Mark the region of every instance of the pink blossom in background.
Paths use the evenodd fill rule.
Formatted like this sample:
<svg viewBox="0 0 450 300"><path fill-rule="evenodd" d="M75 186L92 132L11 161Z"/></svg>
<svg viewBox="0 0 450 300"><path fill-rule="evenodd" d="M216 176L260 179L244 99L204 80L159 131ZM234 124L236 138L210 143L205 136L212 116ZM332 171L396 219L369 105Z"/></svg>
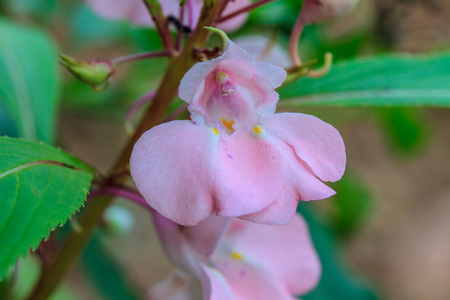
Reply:
<svg viewBox="0 0 450 300"><path fill-rule="evenodd" d="M153 22L147 9L142 0L84 0L98 15L108 19L117 20L127 20L136 25L147 27L153 27ZM184 16L184 25L193 25L194 28L198 21L203 4L203 0L189 0L186 4L186 10ZM247 21L247 14L243 13L229 20L218 25L218 27L228 32L231 32L241 27ZM178 18L180 14L180 0L165 0L159 2L165 16L173 16ZM229 1L222 15L226 15L250 4L251 0L236 0Z"/></svg>
<svg viewBox="0 0 450 300"><path fill-rule="evenodd" d="M238 217L258 223L273 224L288 224L293 217L299 200L310 200L323 199L333 195L334 191L320 181L337 181L345 170L345 148L341 137L335 128L313 116L296 113L274 113L279 97L275 89L287 78L284 69L264 62L254 62L246 51L230 41L223 55L210 61L198 63L189 70L181 81L179 89L179 97L187 102L192 121L174 121L157 126L143 134L134 147L130 162L131 174L139 191L151 207L167 218L181 225L192 226L213 215L228 217Z"/></svg>
<svg viewBox="0 0 450 300"><path fill-rule="evenodd" d="M301 12L301 16L303 23L307 24L326 21L332 18L344 15L349 12L355 7L359 0L305 0Z"/></svg>
<svg viewBox="0 0 450 300"><path fill-rule="evenodd" d="M252 57L256 62L262 61L273 64L280 67L287 68L291 66L292 62L287 52L277 43L264 36L252 35L247 36L242 36L235 39L234 42L239 46L245 49Z"/></svg>
<svg viewBox="0 0 450 300"><path fill-rule="evenodd" d="M167 232L172 237L164 237L172 243L164 243L168 253L172 253L171 259L184 271L177 271L174 276L154 287L150 290L147 299L158 300L177 300L200 299L200 292L205 300L296 300L295 295L302 295L313 289L317 284L320 278L321 268L317 255L311 242L306 224L301 216L296 215L290 224L283 226L260 225L236 219L232 220L224 235L211 255L205 256L196 247L191 244L191 240L181 228Z"/></svg>

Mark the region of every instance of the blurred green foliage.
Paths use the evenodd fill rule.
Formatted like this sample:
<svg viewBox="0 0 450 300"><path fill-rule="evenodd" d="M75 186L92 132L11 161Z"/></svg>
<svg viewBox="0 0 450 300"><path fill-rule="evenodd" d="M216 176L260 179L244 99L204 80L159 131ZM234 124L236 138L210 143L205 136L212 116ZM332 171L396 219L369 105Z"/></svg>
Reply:
<svg viewBox="0 0 450 300"><path fill-rule="evenodd" d="M41 31L35 29L18 26L0 17L0 104L14 122L15 128L23 138L35 141L43 141L50 144L54 142L55 136L55 126L60 86L59 73L57 63L57 54L55 46L49 37Z"/></svg>

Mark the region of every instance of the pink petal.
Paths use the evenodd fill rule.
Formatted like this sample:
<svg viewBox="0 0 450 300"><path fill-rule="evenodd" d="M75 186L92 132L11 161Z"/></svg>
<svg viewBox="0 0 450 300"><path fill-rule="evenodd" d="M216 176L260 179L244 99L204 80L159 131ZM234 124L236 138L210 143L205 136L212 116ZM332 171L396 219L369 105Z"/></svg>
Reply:
<svg viewBox="0 0 450 300"><path fill-rule="evenodd" d="M152 286L149 290L146 295L146 299L151 300L191 300L190 290L192 287L192 280L188 277L180 272L176 272L166 279Z"/></svg>
<svg viewBox="0 0 450 300"><path fill-rule="evenodd" d="M86 2L92 9L94 11L101 16L110 19L121 19L129 17L133 12L135 6L139 4L140 0L107 0L86 0Z"/></svg>
<svg viewBox="0 0 450 300"><path fill-rule="evenodd" d="M248 17L248 13L242 13L233 18L219 24L218 27L219 28L227 32L231 32L236 30L240 28L246 21ZM229 1L222 14L222 16L225 16L251 4L251 1L247 0L231 0L233 1Z"/></svg>
<svg viewBox="0 0 450 300"><path fill-rule="evenodd" d="M190 104L194 98L199 98L203 92L204 86L204 81L207 75L212 72L217 65L220 61L220 56L219 58L213 59L209 61L204 62L200 62L196 64L185 74L180 83L179 90L179 98Z"/></svg>
<svg viewBox="0 0 450 300"><path fill-rule="evenodd" d="M216 299L213 297L228 290L232 293L233 297L228 296L228 299L245 300L253 299L262 300L296 300L296 298L291 294L282 280L269 270L262 268L259 261L254 260L250 257L244 256L243 260L233 258L230 254L229 256L217 257L212 259L214 267L207 268L209 279L216 282L216 285L212 286L211 292L212 296L211 299ZM206 297L204 299L210 299ZM222 299L218 297L217 299Z"/></svg>
<svg viewBox="0 0 450 300"><path fill-rule="evenodd" d="M202 286L203 292L203 298L206 300L238 300L233 294L225 278L215 269L209 267L205 265L201 265L201 276L200 278Z"/></svg>
<svg viewBox="0 0 450 300"><path fill-rule="evenodd" d="M232 250L242 254L244 261L249 262L253 262L272 276L274 281L278 279L285 287L289 293L297 295L306 293L315 287L320 279L321 267L320 263L311 241L306 222L297 214L289 225L281 226L261 225L247 222L236 219L232 223L243 223L240 230L235 231L225 237Z"/></svg>
<svg viewBox="0 0 450 300"><path fill-rule="evenodd" d="M296 155L307 164L314 174L324 181L336 181L340 179L344 173L346 162L345 147L342 139L338 131L332 126L313 116L297 113L281 113L276 114L272 117L265 120L264 126L270 133L286 143L294 149Z"/></svg>
<svg viewBox="0 0 450 300"><path fill-rule="evenodd" d="M232 217L244 215L258 211L267 206L278 198L281 192L282 180L282 157L277 149L268 141L261 139L252 139L244 135L239 135L236 131L234 134L221 140L215 156L217 160L215 174L216 177L215 182L217 206L216 207L217 215L221 216Z"/></svg>
<svg viewBox="0 0 450 300"><path fill-rule="evenodd" d="M284 184L283 186L282 193L278 199L267 207L260 211L240 217L238 218L245 220L255 223L261 224L274 225L285 225L292 221L296 211L300 196L298 194L293 188Z"/></svg>
<svg viewBox="0 0 450 300"><path fill-rule="evenodd" d="M247 50L256 62L262 61L285 68L289 67L292 63L288 54L279 44L272 41L268 38L264 36L252 35L247 35L249 36L244 36L234 39L234 42L241 47Z"/></svg>
<svg viewBox="0 0 450 300"><path fill-rule="evenodd" d="M262 210L255 213L240 217L242 219L261 224L284 225L290 223L295 213L299 200L305 200L303 201L324 199L336 194L333 190L320 181L312 172L308 166L301 160L297 156L293 148L282 141L275 138L273 142L275 143L284 157L283 192L277 200L267 207Z"/></svg>
<svg viewBox="0 0 450 300"><path fill-rule="evenodd" d="M239 77L234 79L241 84L237 88L238 92L246 99L252 99L252 101L258 114L263 117L270 116L274 114L276 110L276 106L278 102L279 98L279 94L275 91L269 82L263 77L255 73L251 78Z"/></svg>
<svg viewBox="0 0 450 300"><path fill-rule="evenodd" d="M217 135L208 127L195 125L189 121L173 121L155 127L143 134L135 145L131 156L130 165L131 174L139 191L150 205L162 215L180 224L188 226L197 224L202 220L213 214L214 210L212 199L213 176L211 172L211 150L217 142Z"/></svg>
<svg viewBox="0 0 450 300"><path fill-rule="evenodd" d="M286 79L287 73L283 68L264 62L254 62L249 53L243 48L232 42L230 44L223 56L224 60L227 61L223 63L225 68L227 68L236 72L245 72L249 78L255 73L266 79L272 86L274 88L280 87L282 83Z"/></svg>
<svg viewBox="0 0 450 300"><path fill-rule="evenodd" d="M196 251L200 253L206 257L208 257L212 254L223 235L227 229L230 222L231 222L231 218L227 218L215 216L212 216L200 222L197 226L184 227L183 233L190 244Z"/></svg>
<svg viewBox="0 0 450 300"><path fill-rule="evenodd" d="M216 72L224 72L230 77L236 86L239 94L246 99L250 99L253 101L258 113L262 116L272 115L274 111L280 95L274 91L286 78L286 74L285 70L277 66L266 63L257 63L253 61L247 51L230 41L228 48L221 57L205 62L200 62L195 65L185 74L180 83L179 90L179 97L190 105L188 107L193 114L193 120L197 122L197 118L194 114L205 114L207 102L218 86L216 79Z"/></svg>

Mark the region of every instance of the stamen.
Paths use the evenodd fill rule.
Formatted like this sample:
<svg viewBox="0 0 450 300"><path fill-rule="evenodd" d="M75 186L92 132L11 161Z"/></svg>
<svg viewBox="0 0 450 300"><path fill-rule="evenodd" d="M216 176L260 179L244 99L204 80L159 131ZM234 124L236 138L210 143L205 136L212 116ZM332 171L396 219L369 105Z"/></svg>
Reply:
<svg viewBox="0 0 450 300"><path fill-rule="evenodd" d="M223 118L222 117L222 122L226 129L230 131L234 131L233 124L234 126L234 120L228 121L227 119Z"/></svg>
<svg viewBox="0 0 450 300"><path fill-rule="evenodd" d="M216 81L219 82L223 81L221 80L223 79L227 77L228 76L224 73L222 72L218 72L220 73L217 73L216 77Z"/></svg>
<svg viewBox="0 0 450 300"><path fill-rule="evenodd" d="M242 260L240 261L244 260L244 256L240 253L236 251L234 251L230 253L231 258L232 258L236 260Z"/></svg>
<svg viewBox="0 0 450 300"><path fill-rule="evenodd" d="M213 127L212 129L216 135L219 135L219 133L218 129L217 129Z"/></svg>
<svg viewBox="0 0 450 300"><path fill-rule="evenodd" d="M262 128L259 126L255 126L253 129L253 131L257 134L262 134Z"/></svg>

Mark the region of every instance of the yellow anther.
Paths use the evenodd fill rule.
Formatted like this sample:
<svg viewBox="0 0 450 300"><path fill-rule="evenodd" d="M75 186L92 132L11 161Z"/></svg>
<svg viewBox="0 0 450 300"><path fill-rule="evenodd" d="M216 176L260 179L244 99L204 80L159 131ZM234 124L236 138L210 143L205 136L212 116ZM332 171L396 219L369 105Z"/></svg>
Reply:
<svg viewBox="0 0 450 300"><path fill-rule="evenodd" d="M236 251L234 251L230 253L231 258L232 258L236 260L244 260L244 256L240 253Z"/></svg>
<svg viewBox="0 0 450 300"><path fill-rule="evenodd" d="M227 119L223 118L222 117L222 122L226 129L230 131L233 131L234 130L232 126L234 125L234 120L228 121Z"/></svg>
<svg viewBox="0 0 450 300"><path fill-rule="evenodd" d="M217 129L213 127L212 129L216 135L219 135L219 133L218 129Z"/></svg>
<svg viewBox="0 0 450 300"><path fill-rule="evenodd" d="M259 126L255 126L253 129L253 131L257 134L261 134L262 132L262 128Z"/></svg>
<svg viewBox="0 0 450 300"><path fill-rule="evenodd" d="M219 82L224 78L228 77L227 76L225 73L221 72L217 73L216 77L216 81Z"/></svg>

